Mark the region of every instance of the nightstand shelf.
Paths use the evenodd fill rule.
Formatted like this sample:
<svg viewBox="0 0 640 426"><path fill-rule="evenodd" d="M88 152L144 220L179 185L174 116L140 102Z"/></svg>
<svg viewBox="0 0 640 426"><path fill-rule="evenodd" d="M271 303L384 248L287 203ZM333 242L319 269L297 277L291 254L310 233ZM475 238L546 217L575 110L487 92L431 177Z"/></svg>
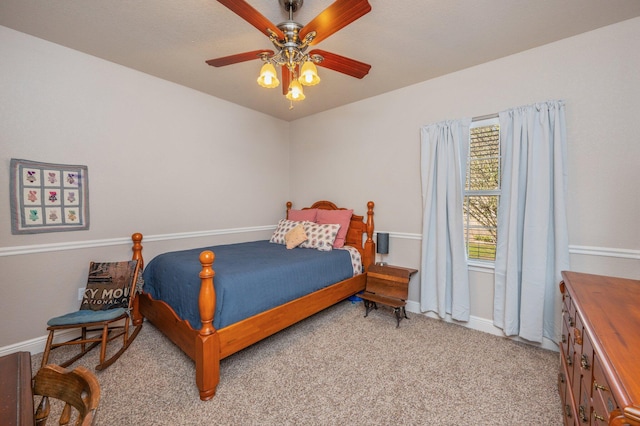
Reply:
<svg viewBox="0 0 640 426"><path fill-rule="evenodd" d="M411 276L418 270L409 268L387 265L371 265L368 270L366 286L365 291L357 295L364 300L365 310L365 318L373 309L377 309L377 302L392 307L397 321L397 327L399 327L400 322L403 318L407 318L405 307L408 296L408 286Z"/></svg>

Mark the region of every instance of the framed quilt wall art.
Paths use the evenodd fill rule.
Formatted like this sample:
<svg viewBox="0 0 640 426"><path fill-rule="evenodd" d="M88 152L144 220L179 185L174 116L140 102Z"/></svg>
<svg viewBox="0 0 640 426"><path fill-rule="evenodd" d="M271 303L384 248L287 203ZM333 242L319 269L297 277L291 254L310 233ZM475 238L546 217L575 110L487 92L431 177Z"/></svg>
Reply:
<svg viewBox="0 0 640 426"><path fill-rule="evenodd" d="M89 230L88 166L53 164L17 159L11 159L10 168L10 190L12 234L22 234L82 230Z"/></svg>

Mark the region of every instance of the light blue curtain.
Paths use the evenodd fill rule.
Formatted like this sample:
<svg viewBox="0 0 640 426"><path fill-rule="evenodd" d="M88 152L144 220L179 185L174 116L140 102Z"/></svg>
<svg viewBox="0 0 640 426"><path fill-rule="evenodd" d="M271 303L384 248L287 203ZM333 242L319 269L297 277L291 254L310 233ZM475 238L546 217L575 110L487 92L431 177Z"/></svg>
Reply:
<svg viewBox="0 0 640 426"><path fill-rule="evenodd" d="M423 216L420 305L422 312L433 311L443 318L449 313L454 320L469 321L469 285L463 223L463 185L465 180L468 151L470 118L453 121L447 121L425 126L421 130L421 161Z"/></svg>
<svg viewBox="0 0 640 426"><path fill-rule="evenodd" d="M541 342L544 337L557 341L560 326L556 322L560 299L558 284L561 279L561 271L569 268L568 236L566 214L566 145L565 106L563 101L551 101L512 109L499 113L502 175L501 190L498 212L498 227L495 269L494 324L502 329L507 336L517 335L530 341Z"/></svg>

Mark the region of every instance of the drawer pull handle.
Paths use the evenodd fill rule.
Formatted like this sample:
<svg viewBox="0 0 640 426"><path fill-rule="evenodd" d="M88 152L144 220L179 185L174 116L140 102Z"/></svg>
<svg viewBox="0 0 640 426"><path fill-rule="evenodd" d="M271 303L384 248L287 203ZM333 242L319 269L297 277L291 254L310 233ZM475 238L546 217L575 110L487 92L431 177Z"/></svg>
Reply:
<svg viewBox="0 0 640 426"><path fill-rule="evenodd" d="M566 357L567 364L568 366L572 366L573 365L572 362L572 357L568 355Z"/></svg>
<svg viewBox="0 0 640 426"><path fill-rule="evenodd" d="M588 357L585 353L581 357L581 367L586 370L589 370L590 367Z"/></svg>
<svg viewBox="0 0 640 426"><path fill-rule="evenodd" d="M605 418L604 417L599 415L594 411L593 414L595 420L600 420L598 421L604 422L605 420Z"/></svg>
<svg viewBox="0 0 640 426"><path fill-rule="evenodd" d="M571 408L567 403L565 406L565 413L568 418L571 418L572 416L572 412Z"/></svg>
<svg viewBox="0 0 640 426"><path fill-rule="evenodd" d="M603 391L607 392L610 390L605 386L601 385L594 381L594 389Z"/></svg>
<svg viewBox="0 0 640 426"><path fill-rule="evenodd" d="M563 344L567 342L567 339L565 334L562 334L562 342Z"/></svg>
<svg viewBox="0 0 640 426"><path fill-rule="evenodd" d="M569 316L568 318L569 326L574 327L575 325L575 323L573 317Z"/></svg>
<svg viewBox="0 0 640 426"><path fill-rule="evenodd" d="M589 419L588 418L586 415L584 406L580 405L579 408L579 418L580 418L582 422L587 423Z"/></svg>

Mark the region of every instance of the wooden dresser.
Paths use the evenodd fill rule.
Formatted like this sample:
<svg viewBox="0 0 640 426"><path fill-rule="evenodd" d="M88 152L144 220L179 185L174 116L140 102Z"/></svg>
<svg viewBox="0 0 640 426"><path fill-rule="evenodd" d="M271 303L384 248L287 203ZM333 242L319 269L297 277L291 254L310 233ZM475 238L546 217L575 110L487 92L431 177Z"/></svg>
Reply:
<svg viewBox="0 0 640 426"><path fill-rule="evenodd" d="M640 425L640 280L618 278L565 271L562 275L563 280L560 284L563 300L563 323L560 347L560 369L558 377L558 387L563 407L565 425Z"/></svg>
<svg viewBox="0 0 640 426"><path fill-rule="evenodd" d="M34 426L33 395L31 385L31 358L29 352L18 352L0 357L0 425L5 426Z"/></svg>

